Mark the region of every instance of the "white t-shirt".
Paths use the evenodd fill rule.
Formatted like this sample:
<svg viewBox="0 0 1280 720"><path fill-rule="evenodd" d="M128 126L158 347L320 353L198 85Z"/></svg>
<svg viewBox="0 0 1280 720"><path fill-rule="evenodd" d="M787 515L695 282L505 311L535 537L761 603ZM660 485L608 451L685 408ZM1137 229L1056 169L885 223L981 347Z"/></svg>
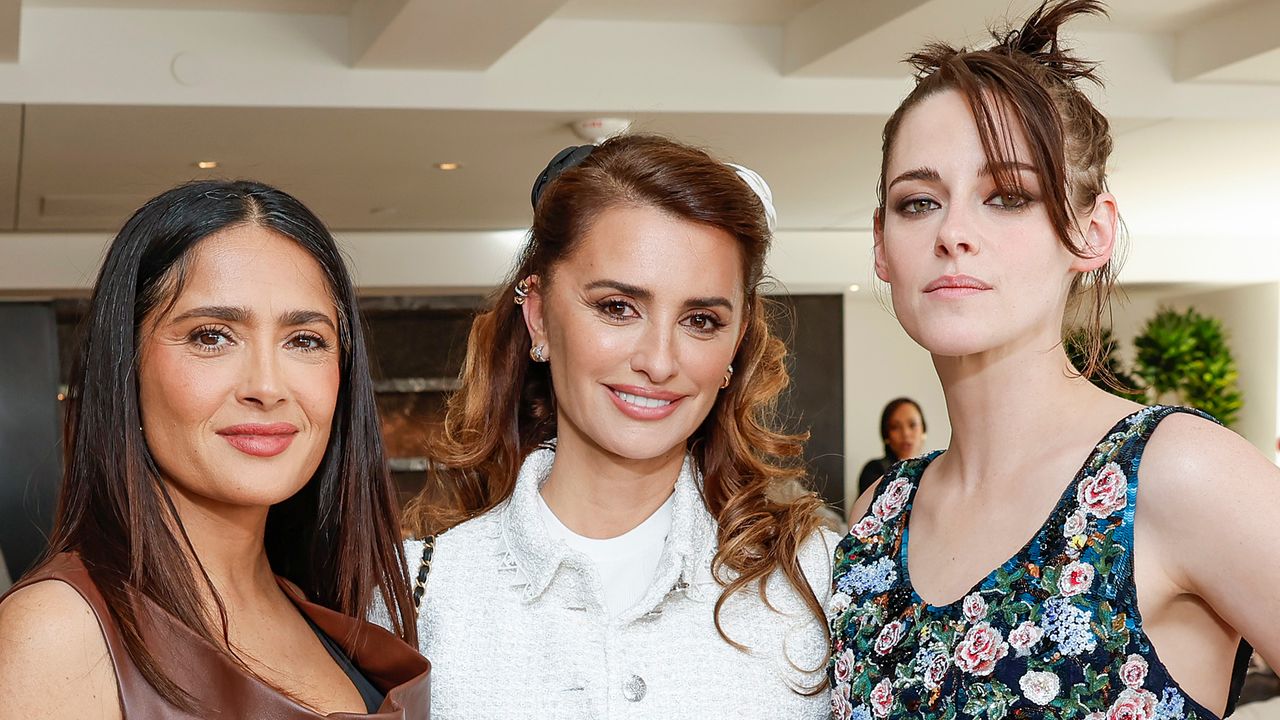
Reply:
<svg viewBox="0 0 1280 720"><path fill-rule="evenodd" d="M582 536L567 528L554 514L539 493L538 498L539 512L550 535L563 540L570 548L586 555L594 565L603 585L605 607L610 617L617 616L641 600L654 578L665 542L671 527L673 501L671 497L641 524L620 536L604 539L595 539Z"/></svg>

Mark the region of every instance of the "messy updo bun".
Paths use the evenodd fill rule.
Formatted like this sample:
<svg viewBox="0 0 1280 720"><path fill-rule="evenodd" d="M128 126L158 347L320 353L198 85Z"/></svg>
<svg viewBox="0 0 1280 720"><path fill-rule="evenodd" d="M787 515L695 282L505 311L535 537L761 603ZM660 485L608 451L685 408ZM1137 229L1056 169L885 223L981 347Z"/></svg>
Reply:
<svg viewBox="0 0 1280 720"><path fill-rule="evenodd" d="M905 60L915 69L916 85L884 126L878 212L884 214L888 160L902 120L909 111L926 98L945 91L959 91L971 107L984 150L1000 192L1015 194L1021 190L1018 173L1013 169L1013 140L1001 126L1022 128L1030 157L1023 159L1033 165L1042 189L1049 219L1061 243L1076 256L1085 257L1089 251L1075 239L1081 234L1075 218L1091 210L1098 196L1107 191L1106 164L1113 148L1108 121L1080 89L1083 80L1101 86L1095 63L1077 57L1060 43L1059 32L1066 22L1081 15L1107 15L1101 0L1046 0L1019 26L992 30L993 45L980 49L958 48L937 41L926 45ZM1115 263L1111 262L1075 281L1071 295L1087 313L1084 325L1090 340L1085 367L1077 368L1087 376L1102 371L1099 336L1114 287Z"/></svg>

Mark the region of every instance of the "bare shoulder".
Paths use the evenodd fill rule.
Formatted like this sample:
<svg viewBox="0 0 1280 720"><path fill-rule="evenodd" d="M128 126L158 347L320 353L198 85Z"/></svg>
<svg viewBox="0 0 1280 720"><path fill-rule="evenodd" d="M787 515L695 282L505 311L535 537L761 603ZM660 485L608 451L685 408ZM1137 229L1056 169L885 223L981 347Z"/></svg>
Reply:
<svg viewBox="0 0 1280 720"><path fill-rule="evenodd" d="M854 524L864 516L870 507L878 488L883 481L882 477L871 484L855 501L850 509L848 520L850 525Z"/></svg>
<svg viewBox="0 0 1280 720"><path fill-rule="evenodd" d="M1240 435L1204 418L1183 412L1166 417L1155 429L1143 453L1139 471L1138 522L1156 539L1180 582L1194 590L1212 592L1209 586L1223 582L1235 582L1248 570L1231 568L1236 557L1252 563L1275 561L1277 557L1257 558L1258 551L1247 548L1274 548L1280 539L1280 529L1263 509L1280 507L1280 469ZM1232 528L1232 532L1192 532L1204 528Z"/></svg>
<svg viewBox="0 0 1280 720"><path fill-rule="evenodd" d="M1177 585L1202 598L1225 623L1249 640L1265 658L1280 657L1280 631L1273 620L1280 612L1280 596L1274 590L1280 586L1280 525L1273 520L1273 510L1280 506L1280 468L1236 433L1202 418L1186 414L1175 414L1162 421L1149 440L1139 471L1138 526L1144 526L1154 542L1147 546L1159 556L1163 569Z"/></svg>
<svg viewBox="0 0 1280 720"><path fill-rule="evenodd" d="M120 718L120 708L114 669L95 613L75 589L59 580L45 580L18 590L0 603L0 697L7 699L0 706L0 720L37 717Z"/></svg>
<svg viewBox="0 0 1280 720"><path fill-rule="evenodd" d="M1191 513L1200 517L1208 510L1226 506L1249 507L1238 501L1251 497L1275 496L1280 490L1280 470L1251 444L1233 431L1199 416L1186 413L1175 413L1162 420L1153 433L1143 453L1140 469L1144 506L1175 513Z"/></svg>

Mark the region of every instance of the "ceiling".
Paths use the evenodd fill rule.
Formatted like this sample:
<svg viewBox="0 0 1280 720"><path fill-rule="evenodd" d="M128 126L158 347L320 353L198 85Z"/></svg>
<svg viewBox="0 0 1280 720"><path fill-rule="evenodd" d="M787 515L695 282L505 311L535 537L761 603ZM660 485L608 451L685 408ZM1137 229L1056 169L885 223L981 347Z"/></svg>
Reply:
<svg viewBox="0 0 1280 720"><path fill-rule="evenodd" d="M0 0L0 264L7 243L37 232L56 245L55 233L110 233L146 198L177 182L208 176L257 178L290 189L338 230L467 234L528 226L528 185L555 150L579 142L568 125L579 118L616 115L633 119L637 129L672 135L759 170L772 184L784 230L866 232L873 203L882 123L911 85L899 57L929 37L972 42L993 19L1034 6L1027 0L488 0L25 0ZM1276 214L1260 211L1280 189L1280 0L1113 0L1111 18L1082 21L1072 28L1070 42L1101 62L1108 88L1091 92L1111 119L1117 136L1111 181L1136 242L1169 236L1280 240ZM456 172L435 169L444 160L462 163ZM218 161L215 171L194 167L201 159Z"/></svg>

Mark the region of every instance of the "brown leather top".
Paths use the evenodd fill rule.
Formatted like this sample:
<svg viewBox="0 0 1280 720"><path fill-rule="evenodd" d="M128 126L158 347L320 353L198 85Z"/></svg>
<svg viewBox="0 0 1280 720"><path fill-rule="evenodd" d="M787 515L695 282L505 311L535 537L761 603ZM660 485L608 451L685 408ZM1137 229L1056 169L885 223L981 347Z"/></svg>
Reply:
<svg viewBox="0 0 1280 720"><path fill-rule="evenodd" d="M79 555L60 553L9 591L49 579L63 581L78 591L96 614L115 669L123 717L132 720L167 718L186 720L198 718L252 718L256 720L299 720L319 718L385 720L426 720L429 716L429 662L401 640L381 628L304 600L286 582L279 583L298 608L342 648L356 666L387 697L376 714L338 713L323 715L303 706L248 673L223 652L210 645L154 603L143 598L138 621L145 643L165 671L208 710L205 716L186 714L166 702L148 683L128 655L121 634L111 618L105 602Z"/></svg>

